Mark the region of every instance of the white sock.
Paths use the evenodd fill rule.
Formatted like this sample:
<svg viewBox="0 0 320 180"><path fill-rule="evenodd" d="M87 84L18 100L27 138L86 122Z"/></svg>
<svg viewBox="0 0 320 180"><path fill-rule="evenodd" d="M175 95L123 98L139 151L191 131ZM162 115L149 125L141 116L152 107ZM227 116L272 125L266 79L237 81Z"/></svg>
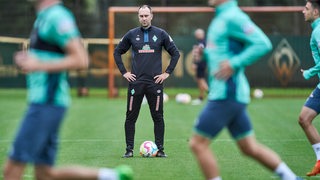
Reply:
<svg viewBox="0 0 320 180"><path fill-rule="evenodd" d="M297 176L293 173L291 169L283 162L281 162L275 170L275 173L283 180L295 180Z"/></svg>
<svg viewBox="0 0 320 180"><path fill-rule="evenodd" d="M312 146L314 151L316 155L317 160L320 160L320 143L316 143L318 144L313 144Z"/></svg>
<svg viewBox="0 0 320 180"><path fill-rule="evenodd" d="M217 177L209 179L210 180L221 180L223 179L219 176L217 176Z"/></svg>
<svg viewBox="0 0 320 180"><path fill-rule="evenodd" d="M100 170L99 168L98 179L99 180L118 180L119 178L118 174L115 170L106 168L101 168Z"/></svg>

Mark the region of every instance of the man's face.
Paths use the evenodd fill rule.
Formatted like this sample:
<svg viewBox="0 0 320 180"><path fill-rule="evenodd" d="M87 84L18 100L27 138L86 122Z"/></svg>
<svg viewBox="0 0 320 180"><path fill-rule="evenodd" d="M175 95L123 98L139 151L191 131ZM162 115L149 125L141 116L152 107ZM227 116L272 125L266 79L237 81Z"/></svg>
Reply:
<svg viewBox="0 0 320 180"><path fill-rule="evenodd" d="M151 21L153 17L153 14L151 13L149 8L145 7L146 8L141 8L138 13L139 21L142 27L145 28L149 28L147 27L151 26Z"/></svg>
<svg viewBox="0 0 320 180"><path fill-rule="evenodd" d="M318 14L318 10L312 7L312 4L309 2L307 2L302 12L304 15L305 21L309 22L313 22L315 20L315 16L317 12Z"/></svg>

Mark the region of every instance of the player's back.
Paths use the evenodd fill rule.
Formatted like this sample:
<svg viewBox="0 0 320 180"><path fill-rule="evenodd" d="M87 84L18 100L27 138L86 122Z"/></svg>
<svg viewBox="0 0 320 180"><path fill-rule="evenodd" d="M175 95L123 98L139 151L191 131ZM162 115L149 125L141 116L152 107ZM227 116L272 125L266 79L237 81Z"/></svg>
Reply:
<svg viewBox="0 0 320 180"><path fill-rule="evenodd" d="M250 88L244 73L245 67L253 63L268 52L272 46L270 41L266 36L250 19L237 5L235 1L230 1L216 8L216 16L209 26L207 38L207 47L205 51L205 58L207 61L209 72L209 80L210 90L208 99L213 100L229 99L231 98L243 103L248 103L250 100ZM233 75L230 79L226 80L217 79L213 74L218 71L220 67L220 63L225 60L229 60L229 62L234 71Z"/></svg>

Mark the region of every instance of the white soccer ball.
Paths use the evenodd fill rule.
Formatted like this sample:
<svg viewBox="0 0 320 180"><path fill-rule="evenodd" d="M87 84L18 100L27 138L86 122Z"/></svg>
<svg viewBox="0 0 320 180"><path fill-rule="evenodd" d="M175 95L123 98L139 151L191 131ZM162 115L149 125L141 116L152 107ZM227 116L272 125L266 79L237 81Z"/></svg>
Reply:
<svg viewBox="0 0 320 180"><path fill-rule="evenodd" d="M189 94L185 93L178 93L175 98L176 102L178 103L185 104L189 104L191 101L191 96Z"/></svg>
<svg viewBox="0 0 320 180"><path fill-rule="evenodd" d="M146 105L147 103L147 101L146 96L144 96L142 101L142 105Z"/></svg>
<svg viewBox="0 0 320 180"><path fill-rule="evenodd" d="M140 155L143 157L155 157L158 151L157 145L152 141L144 141L140 146Z"/></svg>
<svg viewBox="0 0 320 180"><path fill-rule="evenodd" d="M163 102L165 103L169 101L169 96L165 93L163 93Z"/></svg>
<svg viewBox="0 0 320 180"><path fill-rule="evenodd" d="M264 94L262 90L260 89L255 89L253 92L254 99L255 98L259 99L263 98Z"/></svg>
<svg viewBox="0 0 320 180"><path fill-rule="evenodd" d="M169 96L165 93L163 93L163 102L165 103L169 101ZM146 105L148 103L145 95L143 98L142 105Z"/></svg>

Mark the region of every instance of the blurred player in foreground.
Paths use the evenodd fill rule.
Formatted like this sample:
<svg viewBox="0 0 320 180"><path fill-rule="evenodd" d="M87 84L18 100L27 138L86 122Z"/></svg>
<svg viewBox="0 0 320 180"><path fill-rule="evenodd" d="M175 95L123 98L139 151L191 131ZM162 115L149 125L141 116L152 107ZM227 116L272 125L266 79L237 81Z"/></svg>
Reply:
<svg viewBox="0 0 320 180"><path fill-rule="evenodd" d="M320 138L319 133L315 126L312 123L315 118L320 112L320 82L308 98L305 103L301 110L299 117L299 123L306 135L315 153L317 161L314 167L311 171L307 173L307 176L314 176L320 173ZM319 45L320 39L320 20L319 16L320 10L320 0L307 0L303 12L305 20L311 24L313 31L311 35L310 44L312 55L316 65L306 70L302 69L301 70L303 77L307 80L316 75L320 78L320 55L319 51L320 51Z"/></svg>
<svg viewBox="0 0 320 180"><path fill-rule="evenodd" d="M191 104L194 105L200 105L202 102L207 91L208 91L208 87L205 76L206 68L206 61L201 61L203 60L196 58L198 57L194 57L193 60L193 65L195 70L197 85L198 85L199 95L197 99L192 100ZM203 29L199 28L195 30L194 35L197 41L197 43L194 47L193 50L193 55L194 54L199 52L194 52L195 51L202 51L205 47L206 46L205 39L205 32Z"/></svg>
<svg viewBox="0 0 320 180"><path fill-rule="evenodd" d="M30 48L29 52L18 52L15 56L16 63L21 70L27 73L28 93L28 100L29 106L18 131L10 152L9 157L4 166L4 172L3 176L5 180L18 180L23 179L24 171L28 163L34 164L34 179L76 179L123 180L132 178L132 170L127 166L120 166L116 169L100 168L102 169L76 166L59 168L54 168L55 161L58 145L58 138L60 126L70 102L69 87L67 80L67 70L72 69L84 69L88 67L88 55L80 40L80 35L73 16L71 12L65 8L59 0L36 0L37 16L30 39Z"/></svg>
<svg viewBox="0 0 320 180"><path fill-rule="evenodd" d="M272 44L265 34L253 23L247 15L240 10L235 0L208 0L208 4L216 8L216 12L215 17L209 26L207 34L207 45L204 51L204 58L207 62L209 77L209 87L208 102L200 114L194 127L194 133L190 141L190 147L197 160L206 179L213 180L221 180L218 165L209 145L212 139L216 137L223 128L227 128L239 147L243 154L252 158L257 161L270 170L275 172L282 180L293 180L298 179L290 169L280 158L276 153L256 141L249 116L247 115L246 106L250 100L250 88L244 73L245 67L252 64L272 49ZM239 46L235 46L231 50L230 40L238 42Z"/></svg>

